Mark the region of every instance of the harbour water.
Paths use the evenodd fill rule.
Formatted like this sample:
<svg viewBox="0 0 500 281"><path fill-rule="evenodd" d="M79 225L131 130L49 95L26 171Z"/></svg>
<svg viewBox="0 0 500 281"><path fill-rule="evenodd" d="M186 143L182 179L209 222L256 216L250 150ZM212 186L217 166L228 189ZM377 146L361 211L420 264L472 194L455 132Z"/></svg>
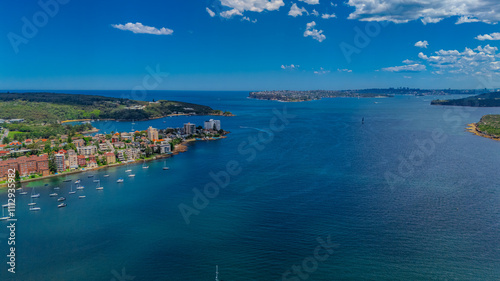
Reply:
<svg viewBox="0 0 500 281"><path fill-rule="evenodd" d="M202 104L234 113L236 117L220 117L223 129L231 132L225 140L190 143L188 151L163 161L149 162L149 169L142 169L141 163L74 175L70 179L80 178L85 189L72 195L68 194L70 187L61 177L27 184L28 196L17 195L16 274L8 273L6 264L8 251L6 222L0 222L0 280L133 280L214 280L216 264L222 280L500 280L500 143L465 132L467 123L477 122L483 114L500 114L499 108L461 108L430 106L431 97L401 96L383 99L362 99L342 98L296 103L285 103L247 99L248 92L157 92L148 93L147 100L169 99ZM92 123L104 132L142 130L150 126L158 128L179 127L188 121L199 125L210 116L182 116L146 121L127 122L101 121ZM29 212L30 192L33 185L41 196L36 201L40 211ZM57 197L48 197L54 191L67 198L65 208L57 208ZM120 97L128 93L95 91L87 93ZM315 253L322 241L334 245L321 251L321 261ZM179 209L180 204L191 207L193 212L188 218ZM203 193L207 184L213 189L201 200L197 190ZM92 181L99 178L104 190L98 191ZM6 203L7 194L4 189L0 191L0 202ZM126 169L133 169L134 179L126 176ZM116 183L117 178L124 178L124 184ZM170 170L161 169L166 164Z"/></svg>

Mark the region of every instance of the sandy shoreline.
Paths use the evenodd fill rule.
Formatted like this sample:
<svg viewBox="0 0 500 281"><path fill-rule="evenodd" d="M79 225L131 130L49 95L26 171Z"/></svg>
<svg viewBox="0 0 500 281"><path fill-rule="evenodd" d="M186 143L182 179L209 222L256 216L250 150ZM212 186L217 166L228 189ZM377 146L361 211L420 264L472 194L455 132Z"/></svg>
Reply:
<svg viewBox="0 0 500 281"><path fill-rule="evenodd" d="M483 138L488 138L493 140L500 141L500 137L490 135L480 131L478 128L477 123L472 123L467 125L467 131L468 131L478 136L485 137Z"/></svg>

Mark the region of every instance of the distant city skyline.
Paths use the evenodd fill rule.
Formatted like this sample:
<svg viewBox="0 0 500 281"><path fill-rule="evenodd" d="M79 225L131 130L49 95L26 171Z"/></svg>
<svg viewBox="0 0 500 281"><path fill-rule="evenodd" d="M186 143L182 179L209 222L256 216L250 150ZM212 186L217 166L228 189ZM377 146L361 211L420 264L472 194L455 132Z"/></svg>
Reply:
<svg viewBox="0 0 500 281"><path fill-rule="evenodd" d="M498 50L500 35L497 24L500 20L500 3L484 0L449 0L437 2L416 0L406 3L396 0L350 0L346 1L306 0L238 0L172 1L149 0L141 1L99 1L41 0L27 3L15 2L0 2L3 22L0 28L3 38L0 42L0 90L206 90L210 91L297 90L327 89L332 90L397 87L432 89L448 88L461 89L500 88L500 54Z"/></svg>

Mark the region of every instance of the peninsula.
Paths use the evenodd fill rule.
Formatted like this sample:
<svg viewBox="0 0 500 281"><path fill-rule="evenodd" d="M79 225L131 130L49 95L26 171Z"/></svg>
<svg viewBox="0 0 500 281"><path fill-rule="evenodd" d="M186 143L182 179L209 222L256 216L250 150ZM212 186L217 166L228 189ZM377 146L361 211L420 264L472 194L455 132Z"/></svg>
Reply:
<svg viewBox="0 0 500 281"><path fill-rule="evenodd" d="M460 99L442 100L434 100L430 103L433 105L441 105L458 106L481 107L500 107L500 92L489 92L481 94Z"/></svg>
<svg viewBox="0 0 500 281"><path fill-rule="evenodd" d="M500 141L500 115L484 115L478 123L469 124L467 130L479 136L480 136Z"/></svg>
<svg viewBox="0 0 500 281"><path fill-rule="evenodd" d="M359 98L385 98L392 97L396 95L413 95L417 96L467 94L473 95L479 93L475 90L451 90L453 89L436 90L414 89L402 87L403 88L371 89L349 90L320 90L298 91L283 90L250 92L249 98L263 100L273 100L287 102L301 102L314 100L318 100L324 98L336 98L340 97Z"/></svg>
<svg viewBox="0 0 500 281"><path fill-rule="evenodd" d="M232 116L231 112L224 112L220 110L215 110L207 106L184 102L161 100L141 101L124 98L117 98L91 95L75 94L49 93L0 93L0 119L22 119L29 123L59 123L66 120L93 119L134 120L146 120L165 117L171 115L181 114L184 115L209 115Z"/></svg>

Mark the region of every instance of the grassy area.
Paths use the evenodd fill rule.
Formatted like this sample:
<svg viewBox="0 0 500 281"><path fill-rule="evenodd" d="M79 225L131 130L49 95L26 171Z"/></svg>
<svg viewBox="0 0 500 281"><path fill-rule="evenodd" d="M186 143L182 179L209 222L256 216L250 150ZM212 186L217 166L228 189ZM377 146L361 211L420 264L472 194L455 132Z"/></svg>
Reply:
<svg viewBox="0 0 500 281"><path fill-rule="evenodd" d="M14 139L15 134L16 135L20 135L24 134L23 132L13 131L9 131L8 138L10 139Z"/></svg>
<svg viewBox="0 0 500 281"><path fill-rule="evenodd" d="M500 137L500 115L487 115L483 116L478 124L478 128L481 132L499 137Z"/></svg>

